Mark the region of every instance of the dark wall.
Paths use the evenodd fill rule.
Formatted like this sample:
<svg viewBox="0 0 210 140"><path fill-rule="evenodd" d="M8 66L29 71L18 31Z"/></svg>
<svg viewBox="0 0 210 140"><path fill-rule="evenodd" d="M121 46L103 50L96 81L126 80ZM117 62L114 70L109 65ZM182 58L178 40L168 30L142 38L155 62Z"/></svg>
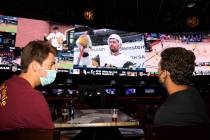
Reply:
<svg viewBox="0 0 210 140"><path fill-rule="evenodd" d="M56 79L53 84L43 87L38 87L38 89L42 89L55 88L73 88L84 87L84 85L89 88L99 87L104 86L110 86L117 87L121 88L126 86L141 87L146 87L150 86L155 87L159 87L162 91L163 87L160 84L158 78L159 77L146 77L148 76L142 77L129 77L109 76L98 76L78 75L71 75L67 73L58 73ZM197 87L203 93L207 93L210 89L210 76L195 76L197 77L193 77L191 81L191 85ZM0 83L1 83L5 80L9 79L13 74L18 74L21 72L16 72L6 71L0 70ZM114 79L115 83L113 85L112 82Z"/></svg>

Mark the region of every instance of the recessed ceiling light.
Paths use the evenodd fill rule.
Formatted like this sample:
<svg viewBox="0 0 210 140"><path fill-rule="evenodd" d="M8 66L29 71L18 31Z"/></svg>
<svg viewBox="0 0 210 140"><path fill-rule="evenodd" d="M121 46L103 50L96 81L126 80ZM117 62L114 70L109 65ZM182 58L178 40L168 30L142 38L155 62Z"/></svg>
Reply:
<svg viewBox="0 0 210 140"><path fill-rule="evenodd" d="M196 4L196 2L192 1L188 3L187 4L188 9L189 8L193 8Z"/></svg>
<svg viewBox="0 0 210 140"><path fill-rule="evenodd" d="M85 19L89 20L93 20L95 16L94 10L86 10L85 12L84 10L84 15Z"/></svg>

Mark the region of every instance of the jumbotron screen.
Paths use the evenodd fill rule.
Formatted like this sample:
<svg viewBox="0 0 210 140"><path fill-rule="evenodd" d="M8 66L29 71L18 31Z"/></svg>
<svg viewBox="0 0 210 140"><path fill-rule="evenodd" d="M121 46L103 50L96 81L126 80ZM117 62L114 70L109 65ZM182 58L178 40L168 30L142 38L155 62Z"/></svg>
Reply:
<svg viewBox="0 0 210 140"><path fill-rule="evenodd" d="M60 23L49 21L0 15L0 69L13 71L20 70L20 57L22 48L29 42L33 40L45 40L52 43L52 47L56 47L58 51L57 60L58 72L66 72L70 74L86 75L131 76L158 76L158 64L160 60L160 53L165 49L171 47L183 47L194 52L196 57L196 65L194 75L210 75L210 32L191 32L169 33L145 33L121 30L116 30L112 29L91 27L83 25L67 24ZM55 27L59 33L59 37L50 35L54 32Z"/></svg>

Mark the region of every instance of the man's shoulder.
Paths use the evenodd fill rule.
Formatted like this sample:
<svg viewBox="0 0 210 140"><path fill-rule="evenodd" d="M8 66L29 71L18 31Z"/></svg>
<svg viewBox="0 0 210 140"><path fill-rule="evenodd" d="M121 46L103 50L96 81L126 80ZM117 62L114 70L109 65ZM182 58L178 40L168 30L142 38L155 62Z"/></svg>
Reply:
<svg viewBox="0 0 210 140"><path fill-rule="evenodd" d="M198 90L197 89L193 87L189 87L188 89L182 91L176 92L179 93L175 95L180 96L187 96L185 97L193 96L197 95L198 97L200 95Z"/></svg>
<svg viewBox="0 0 210 140"><path fill-rule="evenodd" d="M19 86L23 86L27 85L31 87L29 82L23 78L20 77L16 75L13 75L11 78L5 81L6 85L8 85L12 84L14 87Z"/></svg>
<svg viewBox="0 0 210 140"><path fill-rule="evenodd" d="M21 81L19 77L15 75L12 76L12 77L5 81L5 83L6 85L12 83L17 82L19 85L19 81Z"/></svg>
<svg viewBox="0 0 210 140"><path fill-rule="evenodd" d="M20 96L23 95L25 96L27 95L29 96L33 95L36 96L40 96L40 95L42 96L41 92L33 88L32 87L28 81L18 76L14 75L14 76L6 81L5 80L5 84L8 89L8 91L13 93L13 92L17 94L20 93L22 93L18 95Z"/></svg>
<svg viewBox="0 0 210 140"><path fill-rule="evenodd" d="M65 35L61 32L57 32L56 35L60 36L64 36Z"/></svg>
<svg viewBox="0 0 210 140"><path fill-rule="evenodd" d="M47 37L55 36L55 33L50 33Z"/></svg>

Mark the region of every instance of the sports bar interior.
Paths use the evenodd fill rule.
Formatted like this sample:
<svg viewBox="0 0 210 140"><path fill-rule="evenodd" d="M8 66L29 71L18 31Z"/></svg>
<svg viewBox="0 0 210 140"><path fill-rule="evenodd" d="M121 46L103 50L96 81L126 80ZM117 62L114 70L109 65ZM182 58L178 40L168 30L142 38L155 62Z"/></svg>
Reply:
<svg viewBox="0 0 210 140"><path fill-rule="evenodd" d="M7 0L1 1L0 16L0 84L12 77L21 73L20 56L24 47L29 41L36 40L47 40L45 35L50 34L55 26L65 35L64 49L58 51L56 58L58 65L57 76L54 82L49 85L36 87L44 96L48 104L52 119L55 125L55 130L66 139L75 140L106 140L111 139L134 140L164 140L164 138L158 138L155 132L154 121L154 116L158 108L162 105L169 95L164 87L159 80L158 66L161 51L168 47L172 47L177 46L192 50L196 57L195 70L189 84L196 88L199 92L204 102L208 115L210 116L210 0L99 0L73 0L69 1L65 0L54 1L44 0L43 1L31 0L27 1L23 0ZM107 58L102 56L108 53L108 37L112 34L118 34L122 40L122 46L121 51L132 58L133 63L128 63L122 67L118 67L106 68L104 62ZM79 50L76 42L80 35L86 32L90 30L89 35L92 42L91 52L93 52L93 58L97 61L97 66L87 66L78 61ZM64 122L62 114L65 107L69 108L67 120ZM122 120L119 116L121 114L130 119L124 122L114 125ZM81 115L77 115L79 110L84 114L90 111L90 114L82 118ZM205 130L201 129L202 132L197 132L199 136L197 139L202 139ZM118 113L118 120L113 120L113 112ZM181 128L184 135L188 133L186 129ZM105 110L104 116L97 111ZM208 125L208 138L210 138L210 130ZM105 119L99 123L93 121L99 120ZM174 139L171 135L168 139ZM91 113L97 116L90 115Z"/></svg>

